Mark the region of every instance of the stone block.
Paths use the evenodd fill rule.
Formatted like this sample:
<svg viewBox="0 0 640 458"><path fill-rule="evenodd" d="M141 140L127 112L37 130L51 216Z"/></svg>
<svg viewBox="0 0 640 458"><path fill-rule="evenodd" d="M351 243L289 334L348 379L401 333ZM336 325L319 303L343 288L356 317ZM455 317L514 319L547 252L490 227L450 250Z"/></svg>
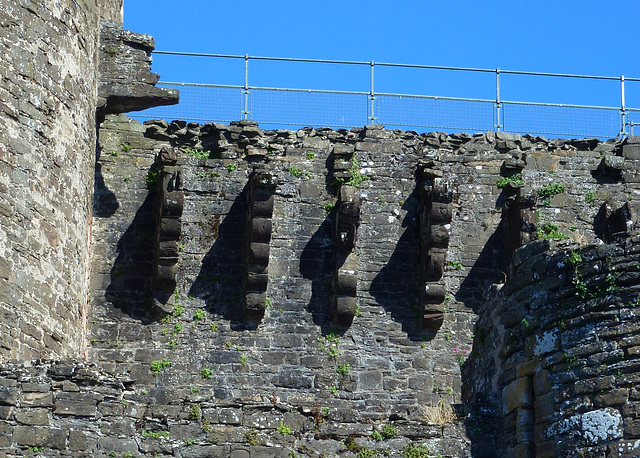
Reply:
<svg viewBox="0 0 640 458"><path fill-rule="evenodd" d="M249 273L247 276L246 291L251 292L262 292L266 291L269 278L268 279L268 274L255 274Z"/></svg>
<svg viewBox="0 0 640 458"><path fill-rule="evenodd" d="M69 432L68 444L71 451L81 452L87 450L88 446L88 439L87 435L79 431L71 429Z"/></svg>
<svg viewBox="0 0 640 458"><path fill-rule="evenodd" d="M242 420L243 414L240 409L226 408L221 408L218 412L218 420L221 424L232 425L238 425L242 424Z"/></svg>
<svg viewBox="0 0 640 458"><path fill-rule="evenodd" d="M0 406L0 420L8 420L13 418L14 412L16 408L12 406Z"/></svg>
<svg viewBox="0 0 640 458"><path fill-rule="evenodd" d="M622 154L624 158L632 160L636 160L640 159L640 143L634 142L632 143L628 141L622 146ZM633 137L628 137L631 138Z"/></svg>
<svg viewBox="0 0 640 458"><path fill-rule="evenodd" d="M335 299L334 320L334 323L338 325L348 325L351 321L355 315L357 306L357 298L353 297L345 296L337 296Z"/></svg>
<svg viewBox="0 0 640 458"><path fill-rule="evenodd" d="M182 216L184 204L184 196L183 192L179 191L172 192L165 192L161 203L162 205L162 216L170 218L178 218Z"/></svg>
<svg viewBox="0 0 640 458"><path fill-rule="evenodd" d="M248 264L252 265L256 265L265 268L268 266L269 260L270 246L266 243L250 243L249 250Z"/></svg>
<svg viewBox="0 0 640 458"><path fill-rule="evenodd" d="M22 391L26 393L29 392L48 392L51 388L51 387L49 383L36 383L25 382L21 383Z"/></svg>
<svg viewBox="0 0 640 458"><path fill-rule="evenodd" d="M503 413L506 414L511 412L518 408L533 408L533 390L532 379L529 377L525 377L518 379L503 388L502 395Z"/></svg>
<svg viewBox="0 0 640 458"><path fill-rule="evenodd" d="M189 447L183 447L180 452L181 458L221 458L234 457L233 452L229 453L227 446L209 445L194 445Z"/></svg>
<svg viewBox="0 0 640 458"><path fill-rule="evenodd" d="M5 405L16 406L18 399L19 395L19 391L14 389L2 388L4 389L0 389L0 405Z"/></svg>
<svg viewBox="0 0 640 458"><path fill-rule="evenodd" d="M272 220L267 218L253 218L251 222L251 231L250 242L269 243L271 238L272 230Z"/></svg>
<svg viewBox="0 0 640 458"><path fill-rule="evenodd" d="M101 437L99 440L99 445L101 450L107 451L111 452L112 451L120 454L128 452L134 454L138 454L138 446L135 440L130 438Z"/></svg>
<svg viewBox="0 0 640 458"><path fill-rule="evenodd" d="M543 422L551 420L555 413L557 412L558 408L557 404L554 399L555 393L551 392L538 396L536 396L534 404L536 421L539 422Z"/></svg>
<svg viewBox="0 0 640 458"><path fill-rule="evenodd" d="M513 448L508 450L505 458L537 458L536 451L533 444L524 443L518 445Z"/></svg>
<svg viewBox="0 0 640 458"><path fill-rule="evenodd" d="M640 419L628 418L624 418L624 432L627 437L634 438L640 438Z"/></svg>
<svg viewBox="0 0 640 458"><path fill-rule="evenodd" d="M535 359L531 359L520 364L516 367L516 377L533 377L536 369L539 365L539 361ZM535 389L535 381L534 383L534 391Z"/></svg>
<svg viewBox="0 0 640 458"><path fill-rule="evenodd" d="M557 458L557 443L554 441L547 441L545 442L539 442L535 444L536 458Z"/></svg>
<svg viewBox="0 0 640 458"><path fill-rule="evenodd" d="M15 412L15 418L17 422L26 425L41 426L45 426L49 425L49 412L47 409L37 408L35 409L22 409Z"/></svg>
<svg viewBox="0 0 640 458"><path fill-rule="evenodd" d="M66 442L68 431L63 429L26 426L17 426L13 428L13 440L16 444L24 446L45 446L52 449L63 450L66 448Z"/></svg>
<svg viewBox="0 0 640 458"><path fill-rule="evenodd" d="M533 377L533 383L534 393L536 397L545 394L549 392L551 388L548 378L549 372L546 370L536 371Z"/></svg>
<svg viewBox="0 0 640 458"><path fill-rule="evenodd" d="M616 379L612 376L605 376L603 377L597 377L589 379L577 381L573 386L573 392L575 395L591 393L598 392L604 390L611 389Z"/></svg>
<svg viewBox="0 0 640 458"><path fill-rule="evenodd" d="M358 390L378 390L382 389L382 385L383 377L381 371L366 371L358 374Z"/></svg>
<svg viewBox="0 0 640 458"><path fill-rule="evenodd" d="M338 273L336 281L336 294L346 296L355 297L357 289L357 275L346 274Z"/></svg>
<svg viewBox="0 0 640 458"><path fill-rule="evenodd" d="M629 388L621 388L619 389L615 389L602 393L600 393L593 397L593 405L596 407L605 407L619 405L626 403L629 397Z"/></svg>

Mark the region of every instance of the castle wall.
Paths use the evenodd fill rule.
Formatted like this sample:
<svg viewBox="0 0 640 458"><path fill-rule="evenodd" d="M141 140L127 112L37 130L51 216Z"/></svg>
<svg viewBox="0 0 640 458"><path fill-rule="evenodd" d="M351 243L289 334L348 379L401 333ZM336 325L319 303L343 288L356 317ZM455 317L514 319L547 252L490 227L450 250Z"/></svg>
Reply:
<svg viewBox="0 0 640 458"><path fill-rule="evenodd" d="M228 126L157 122L142 126L124 117L108 117L102 129L99 168L103 185L96 188L96 213L105 210L95 225L96 244L90 358L109 371L135 379L137 389L163 385L172 395L169 405L185 407L203 401L205 428L189 430L203 448L220 441L250 451L269 443L285 454L290 450L347 453L342 441L354 439L355 448L399 451L416 441L445 456L467 456L475 446L491 456L499 445L492 430L479 435L475 416L445 426L425 425L425 411L441 402L453 406L464 416L468 411L461 398L466 386L493 374L491 367L465 376L460 369L473 348L474 324L494 284L503 283L508 275L507 229L501 213L508 196L496 184L508 167L520 167L526 185L523 194L540 192L546 184L563 183L565 191L539 200L533 211L541 226L548 221L583 244L597 241L593 222L604 200L616 207L637 195L634 161L621 155L622 143L592 140L550 141L539 137L492 134L418 134L372 128L343 131L305 129L298 131L262 131L250 122ZM431 169L441 171L452 196L453 210L442 283L446 288L443 325L437 330L421 330L421 200L416 170L423 161L432 161ZM336 158L354 152L359 173L368 177L357 187L361 206L355 246L358 312L349 327L335 326L332 315L334 216L326 205L335 202ZM176 290L166 316L154 303L156 200L146 189L155 156L163 146L179 146L178 168L184 201L177 244ZM268 169L278 180L274 198L264 317L256 323L242 316L247 264L244 256L249 175L257 169ZM395 440L378 443L370 435L388 424L396 428ZM193 158L185 148L210 150L218 159ZM489 389L477 391L501 409L491 379ZM281 420L294 431L294 441L277 432ZM618 169L602 167L603 158L619 157ZM151 365L163 361L168 366L153 375ZM195 398L172 387L193 387ZM505 437L515 437L515 430L504 429ZM309 422L315 412L320 414L313 426ZM336 372L349 363L349 373Z"/></svg>
<svg viewBox="0 0 640 458"><path fill-rule="evenodd" d="M0 92L0 309L3 318L0 327L0 360L74 356L80 355L85 339L89 267L89 254L95 137L95 111L97 91L97 71L98 21L101 13L116 18L120 12L109 11L115 2L96 5L95 1L20 1L1 1L0 62L1 73Z"/></svg>
<svg viewBox="0 0 640 458"><path fill-rule="evenodd" d="M529 245L516 252L517 271L514 276L484 307L476 329L473 353L464 373L469 381L467 389L475 403L471 417L472 435L479 436L498 425L497 455L501 456L562 457L577 456L635 456L639 453L637 420L638 396L636 385L638 362L638 307L639 296L638 245L640 241L637 236L620 243L595 247L583 247L570 243L541 241ZM481 449L476 447L477 456L496 456Z"/></svg>

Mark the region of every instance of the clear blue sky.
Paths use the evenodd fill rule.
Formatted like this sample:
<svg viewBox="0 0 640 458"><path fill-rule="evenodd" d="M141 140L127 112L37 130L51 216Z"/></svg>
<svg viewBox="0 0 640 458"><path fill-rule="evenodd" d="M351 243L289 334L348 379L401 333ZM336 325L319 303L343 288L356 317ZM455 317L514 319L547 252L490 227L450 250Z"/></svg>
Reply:
<svg viewBox="0 0 640 458"><path fill-rule="evenodd" d="M157 50L286 57L388 62L418 64L612 76L640 77L640 2L633 0L569 0L421 1L339 1L307 2L298 0L221 2L211 1L124 0L124 28L155 36ZM619 82L582 82L504 75L502 79L502 98L509 100L619 106ZM464 75L456 73L405 71L376 68L376 91L492 99L496 96L494 75ZM369 91L369 68L323 69L305 64L290 66L251 61L250 85ZM154 56L154 70L166 81L243 84L242 61L227 65L217 60ZM640 83L629 82L626 89L628 106L640 107Z"/></svg>

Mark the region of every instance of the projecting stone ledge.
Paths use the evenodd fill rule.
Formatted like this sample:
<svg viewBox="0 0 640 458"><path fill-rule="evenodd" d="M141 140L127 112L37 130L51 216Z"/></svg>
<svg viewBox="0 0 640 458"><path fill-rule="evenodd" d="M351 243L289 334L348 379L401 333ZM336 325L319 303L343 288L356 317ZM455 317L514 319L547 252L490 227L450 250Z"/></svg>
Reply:
<svg viewBox="0 0 640 458"><path fill-rule="evenodd" d="M121 25L113 22L102 21L101 25L99 65L98 112L102 115L136 111L158 106L178 104L179 98L179 91L154 87L159 79L159 75L151 73L151 53L155 46L152 36L122 30Z"/></svg>

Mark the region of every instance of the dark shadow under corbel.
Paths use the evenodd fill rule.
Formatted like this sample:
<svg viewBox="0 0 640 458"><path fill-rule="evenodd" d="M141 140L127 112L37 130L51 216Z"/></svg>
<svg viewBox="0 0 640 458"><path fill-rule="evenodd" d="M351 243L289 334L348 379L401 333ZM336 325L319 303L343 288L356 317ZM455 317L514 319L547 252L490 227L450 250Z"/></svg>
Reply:
<svg viewBox="0 0 640 458"><path fill-rule="evenodd" d="M516 249L536 239L537 220L538 221L536 208L537 195L530 187L526 187L521 181L508 181L503 188L503 195L502 218L504 222L506 253L509 268L508 276L511 277L513 267L512 258ZM502 166L503 175L510 176L521 172L524 167L524 162L516 160L508 160Z"/></svg>

